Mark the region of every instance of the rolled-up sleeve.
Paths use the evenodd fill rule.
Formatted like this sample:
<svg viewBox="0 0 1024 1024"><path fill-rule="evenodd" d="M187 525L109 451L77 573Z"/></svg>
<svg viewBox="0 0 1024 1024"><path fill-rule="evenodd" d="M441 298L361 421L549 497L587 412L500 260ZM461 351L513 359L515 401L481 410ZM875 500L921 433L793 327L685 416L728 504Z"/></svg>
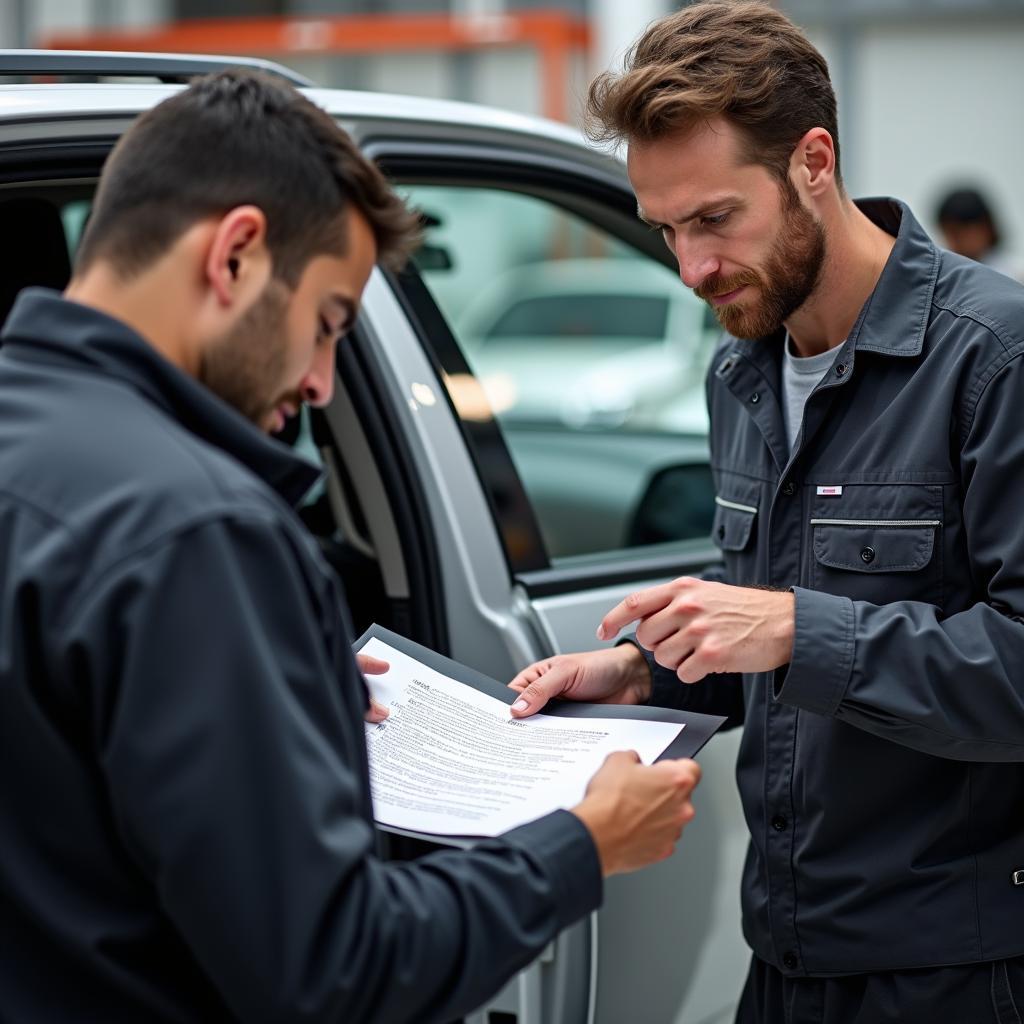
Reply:
<svg viewBox="0 0 1024 1024"><path fill-rule="evenodd" d="M563 928L598 907L602 886L599 860L588 831L574 815L562 811L466 851L443 850L412 863L385 863L375 858L361 720L363 689L343 630L324 636L322 583L296 553L296 539L272 517L241 514L199 523L125 560L95 582L67 625L69 659L92 688L95 739L115 826L129 857L156 893L162 908L233 1012L246 1021L442 1021L461 1016L493 994Z"/></svg>

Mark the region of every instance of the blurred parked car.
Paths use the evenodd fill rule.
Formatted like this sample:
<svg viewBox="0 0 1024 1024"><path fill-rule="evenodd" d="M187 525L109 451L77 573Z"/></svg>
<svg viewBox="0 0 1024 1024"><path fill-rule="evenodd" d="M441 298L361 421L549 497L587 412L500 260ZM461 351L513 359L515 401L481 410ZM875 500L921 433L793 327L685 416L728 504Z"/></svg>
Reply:
<svg viewBox="0 0 1024 1024"><path fill-rule="evenodd" d="M639 221L622 164L592 150L568 128L467 105L310 88L308 95L336 118L427 215L427 244L406 273L373 272L358 325L339 350L335 396L330 406L297 420L281 443L300 443L320 457L327 476L301 513L344 582L358 631L374 620L499 679L556 652L591 648L598 619L630 589L699 571L718 556L706 534L712 506L703 428L673 431L663 417L696 389L710 345L697 308L675 277L668 251ZM714 1024L730 1020L748 955L739 933L738 878L747 842L733 782L735 736L716 740L705 753L698 815L676 857L639 875L610 880L602 912L568 930L501 994L469 1018L469 1024L617 1024L638 1021ZM132 118L175 91L174 82L219 66L215 59L0 52L0 74L30 76L26 83L0 87L0 321L21 287L41 283L63 288L102 163ZM545 394L560 412L542 424L518 416ZM508 376L523 402L495 391L492 376ZM592 329L584 342L565 326L586 314ZM388 839L392 856L416 855L412 841Z"/></svg>
<svg viewBox="0 0 1024 1024"><path fill-rule="evenodd" d="M539 261L508 269L489 285L466 308L458 326L468 357L492 404L506 413L506 419L558 422L573 428L655 428L681 396L693 396L697 407L695 432L707 430L703 389L704 368L721 330L709 307L681 284L676 276L639 259L571 258Z"/></svg>

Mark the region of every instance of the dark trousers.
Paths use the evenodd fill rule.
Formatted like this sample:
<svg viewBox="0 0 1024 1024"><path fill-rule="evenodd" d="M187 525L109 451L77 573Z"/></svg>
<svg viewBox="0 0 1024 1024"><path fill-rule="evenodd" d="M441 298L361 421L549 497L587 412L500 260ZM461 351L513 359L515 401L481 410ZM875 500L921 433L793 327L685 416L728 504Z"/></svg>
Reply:
<svg viewBox="0 0 1024 1024"><path fill-rule="evenodd" d="M736 1024L1024 1024L1024 957L981 964L855 975L835 978L791 978L754 956L736 1017Z"/></svg>

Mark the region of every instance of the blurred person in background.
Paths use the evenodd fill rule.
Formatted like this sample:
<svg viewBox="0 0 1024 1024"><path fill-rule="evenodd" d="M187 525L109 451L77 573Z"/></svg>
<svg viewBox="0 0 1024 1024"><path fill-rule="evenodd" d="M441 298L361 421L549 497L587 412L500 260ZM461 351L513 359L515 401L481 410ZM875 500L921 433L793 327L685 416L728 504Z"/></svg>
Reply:
<svg viewBox="0 0 1024 1024"><path fill-rule="evenodd" d="M723 563L705 579L683 578L628 595L598 626L601 641L637 622L632 643L535 662L513 680L515 714L531 715L553 697L672 706L721 714L744 729L736 774L751 839L742 885L743 927L753 955L736 1019L743 1024L1019 1023L1024 1005L1024 639L1024 438L1019 413L1024 387L1024 287L979 263L937 248L906 205L895 199L852 200L842 183L836 103L825 60L791 21L767 3L704 0L654 23L628 54L622 73L605 73L590 87L589 108L596 139L628 143L628 170L642 219L663 236L685 285L710 304L727 332L709 367L710 454L717 495L713 536Z"/></svg>
<svg viewBox="0 0 1024 1024"><path fill-rule="evenodd" d="M579 803L467 850L437 852L412 863L386 863L377 857L363 723L369 699L352 648L342 589L292 507L318 478L318 470L268 435L302 407L327 405L334 385L336 346L351 328L375 260L397 267L414 244L416 220L333 119L285 82L234 71L201 79L136 119L107 159L68 291L24 290L5 325L0 353L0 779L0 1018L23 1022L241 1020L363 1022L448 1021L477 1007L569 925L599 906L603 877L665 858L693 812L689 797L699 771L689 760L642 766L633 753L611 754ZM364 671L387 667L364 658Z"/></svg>
<svg viewBox="0 0 1024 1024"><path fill-rule="evenodd" d="M1006 257L1001 248L1002 234L992 207L980 191L972 187L960 187L950 191L942 198L937 207L935 217L941 232L944 245L951 251L990 266L1002 273L1019 280L1021 276L1018 269Z"/></svg>

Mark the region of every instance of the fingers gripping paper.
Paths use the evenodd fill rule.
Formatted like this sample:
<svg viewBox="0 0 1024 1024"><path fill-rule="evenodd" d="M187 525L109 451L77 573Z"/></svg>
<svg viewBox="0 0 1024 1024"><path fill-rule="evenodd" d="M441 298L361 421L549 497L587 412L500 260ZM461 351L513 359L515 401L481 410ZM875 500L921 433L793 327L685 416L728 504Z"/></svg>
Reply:
<svg viewBox="0 0 1024 1024"><path fill-rule="evenodd" d="M438 835L495 835L556 809L573 806L582 799L589 779L612 750L635 750L645 763L652 763L679 735L686 723L613 717L538 715L526 720L512 720L508 709L512 691L495 696L465 683L407 653L416 646L401 640L402 650L377 635L365 640L359 651L390 662L389 673L366 678L375 700L389 707L390 717L379 725L366 725L366 736L375 814L380 823L402 829Z"/></svg>

